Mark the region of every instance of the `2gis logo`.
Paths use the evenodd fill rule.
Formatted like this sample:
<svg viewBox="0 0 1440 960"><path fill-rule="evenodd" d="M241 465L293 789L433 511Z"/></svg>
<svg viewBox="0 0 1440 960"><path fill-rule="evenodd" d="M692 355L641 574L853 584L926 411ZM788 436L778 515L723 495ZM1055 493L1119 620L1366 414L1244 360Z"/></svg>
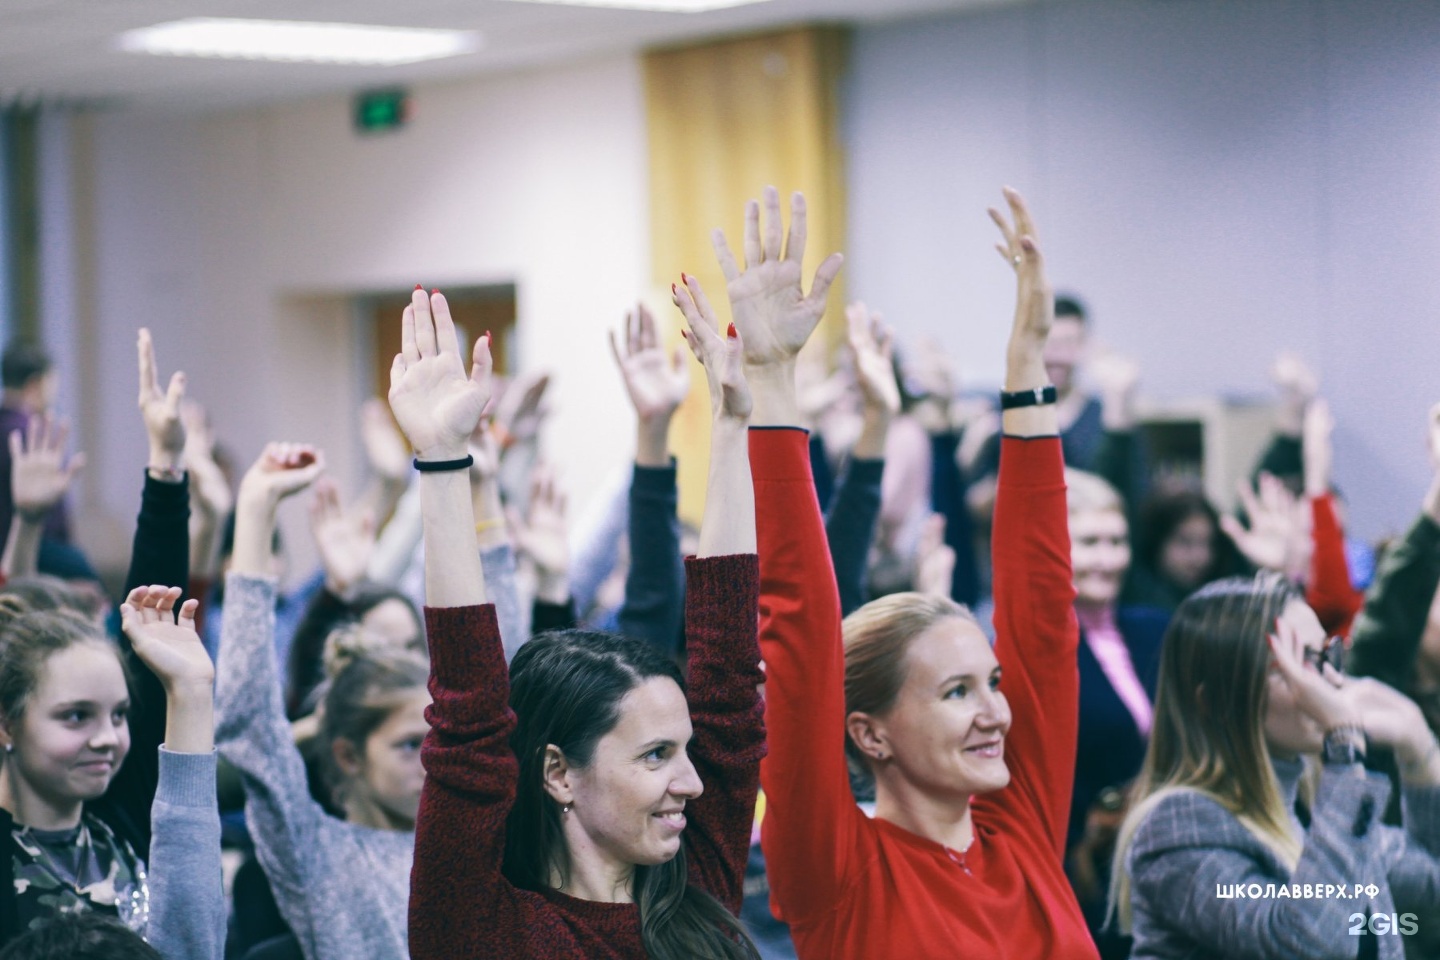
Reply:
<svg viewBox="0 0 1440 960"><path fill-rule="evenodd" d="M1414 913L1396 914L1379 913L1367 916L1363 913L1350 914L1348 933L1352 936L1377 935L1391 935L1414 936L1419 930L1417 917Z"/></svg>

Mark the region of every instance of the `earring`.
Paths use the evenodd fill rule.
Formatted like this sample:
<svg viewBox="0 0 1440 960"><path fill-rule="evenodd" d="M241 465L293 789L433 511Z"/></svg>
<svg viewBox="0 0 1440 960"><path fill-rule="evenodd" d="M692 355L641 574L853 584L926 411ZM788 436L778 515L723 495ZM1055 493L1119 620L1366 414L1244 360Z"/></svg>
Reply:
<svg viewBox="0 0 1440 960"><path fill-rule="evenodd" d="M572 804L565 804L562 808L562 815L570 813L572 808Z"/></svg>
<svg viewBox="0 0 1440 960"><path fill-rule="evenodd" d="M887 758L885 752L881 751L876 754L876 761L883 761Z"/></svg>
<svg viewBox="0 0 1440 960"><path fill-rule="evenodd" d="M7 754L13 753L14 747L13 743L5 743L4 749Z"/></svg>

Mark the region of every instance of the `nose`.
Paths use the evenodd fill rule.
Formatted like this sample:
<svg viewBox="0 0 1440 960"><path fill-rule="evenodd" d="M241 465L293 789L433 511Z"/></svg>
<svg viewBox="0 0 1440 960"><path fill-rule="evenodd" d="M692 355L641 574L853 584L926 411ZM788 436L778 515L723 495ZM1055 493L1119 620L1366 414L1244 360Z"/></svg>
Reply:
<svg viewBox="0 0 1440 960"><path fill-rule="evenodd" d="M989 732L1006 732L1011 723L1011 716L1007 698L1000 690L992 690L986 687L981 695L981 709L975 714L974 725L982 730Z"/></svg>
<svg viewBox="0 0 1440 960"><path fill-rule="evenodd" d="M88 743L89 748L97 752L112 751L118 749L121 739L121 733L120 728L124 723L118 724L108 718L101 720L95 729Z"/></svg>
<svg viewBox="0 0 1440 960"><path fill-rule="evenodd" d="M673 796L688 799L698 798L703 792L704 786L691 760L686 754L680 758L681 767L677 772L669 787L669 793Z"/></svg>

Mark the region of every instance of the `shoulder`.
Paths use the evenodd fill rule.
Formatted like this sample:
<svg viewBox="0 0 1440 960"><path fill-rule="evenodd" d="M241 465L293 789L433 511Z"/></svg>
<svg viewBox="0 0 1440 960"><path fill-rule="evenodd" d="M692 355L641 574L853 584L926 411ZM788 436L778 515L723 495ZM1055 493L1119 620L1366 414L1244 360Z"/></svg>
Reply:
<svg viewBox="0 0 1440 960"><path fill-rule="evenodd" d="M1162 853L1185 849L1228 848L1260 854L1265 849L1260 840L1247 830L1235 815L1211 795L1192 789L1174 789L1148 799L1136 811L1142 818L1135 830L1128 855L1132 861Z"/></svg>

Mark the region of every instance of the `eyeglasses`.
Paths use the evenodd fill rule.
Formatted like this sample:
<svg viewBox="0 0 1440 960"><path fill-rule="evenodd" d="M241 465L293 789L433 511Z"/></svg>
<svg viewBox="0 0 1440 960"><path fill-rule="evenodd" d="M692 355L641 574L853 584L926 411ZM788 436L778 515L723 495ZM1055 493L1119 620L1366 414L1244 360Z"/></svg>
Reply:
<svg viewBox="0 0 1440 960"><path fill-rule="evenodd" d="M1331 636L1320 649L1305 648L1304 657L1306 663L1310 664L1323 673L1323 668L1326 663L1330 664L1337 672L1343 673L1343 666L1345 650L1344 638L1337 636Z"/></svg>

